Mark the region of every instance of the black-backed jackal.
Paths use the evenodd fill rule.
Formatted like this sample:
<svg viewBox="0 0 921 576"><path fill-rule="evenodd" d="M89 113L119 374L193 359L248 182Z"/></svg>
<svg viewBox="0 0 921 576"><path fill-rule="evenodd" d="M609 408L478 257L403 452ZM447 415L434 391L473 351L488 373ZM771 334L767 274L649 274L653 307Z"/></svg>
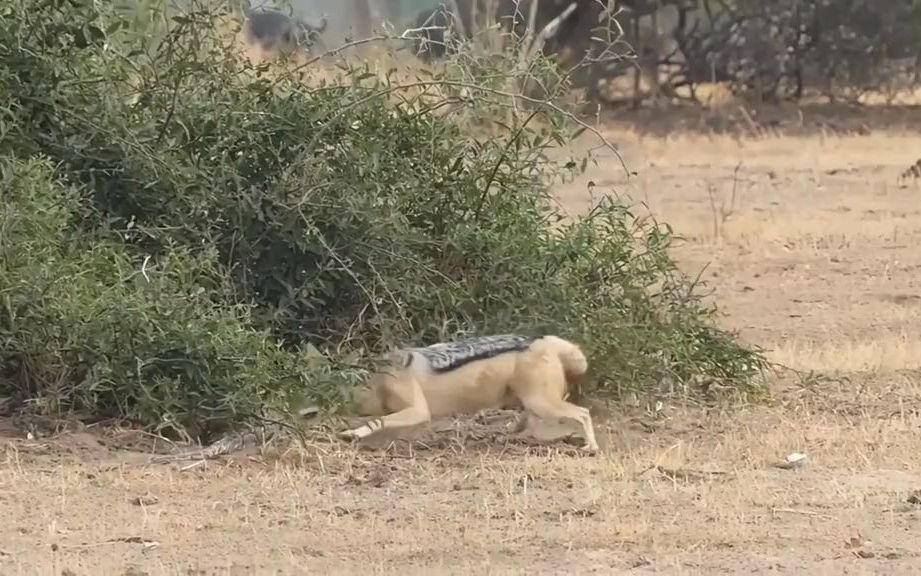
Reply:
<svg viewBox="0 0 921 576"><path fill-rule="evenodd" d="M555 336L532 338L508 335L475 338L421 348L407 348L390 353L388 368L377 372L356 396L358 416L376 416L360 426L340 433L340 438L362 439L380 430L416 426L440 417L492 408L524 408L524 413L516 425L517 433L523 430L530 414L542 419L572 420L581 425L584 441L583 450L593 454L598 448L589 411L566 400L577 389L587 370L587 359L577 345Z"/></svg>

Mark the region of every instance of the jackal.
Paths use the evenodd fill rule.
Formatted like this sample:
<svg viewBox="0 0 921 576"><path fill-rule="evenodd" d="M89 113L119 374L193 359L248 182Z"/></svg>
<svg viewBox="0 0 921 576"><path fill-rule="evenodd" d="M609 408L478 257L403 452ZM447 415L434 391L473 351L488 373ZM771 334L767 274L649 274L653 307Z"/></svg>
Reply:
<svg viewBox="0 0 921 576"><path fill-rule="evenodd" d="M570 420L580 424L584 441L583 450L593 454L598 448L589 410L567 401L580 387L588 366L586 357L576 344L552 335L535 338L512 335L501 335L475 338L421 348L406 348L390 353L387 368L376 372L355 397L358 416L375 416L360 426L339 433L340 437L347 439L361 439L381 430L421 425L435 418L462 413L470 413L489 408L512 408L525 410L515 428L522 432L530 414L542 419Z"/></svg>

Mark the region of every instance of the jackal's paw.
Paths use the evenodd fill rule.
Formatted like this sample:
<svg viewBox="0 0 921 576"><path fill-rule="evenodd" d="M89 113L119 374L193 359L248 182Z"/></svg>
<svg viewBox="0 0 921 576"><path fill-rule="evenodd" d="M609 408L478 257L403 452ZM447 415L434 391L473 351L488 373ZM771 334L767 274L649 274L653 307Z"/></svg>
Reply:
<svg viewBox="0 0 921 576"><path fill-rule="evenodd" d="M358 434L357 434L355 430L345 430L337 433L338 438L342 440L349 441L354 441L360 438Z"/></svg>
<svg viewBox="0 0 921 576"><path fill-rule="evenodd" d="M598 446L595 444L584 444L580 449L585 455L593 456L597 454L599 450Z"/></svg>

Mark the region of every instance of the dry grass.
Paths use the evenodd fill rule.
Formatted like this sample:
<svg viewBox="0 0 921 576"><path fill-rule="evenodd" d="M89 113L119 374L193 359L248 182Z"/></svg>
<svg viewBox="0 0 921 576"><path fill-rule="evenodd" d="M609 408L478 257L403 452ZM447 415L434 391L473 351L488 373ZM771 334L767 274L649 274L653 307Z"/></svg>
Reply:
<svg viewBox="0 0 921 576"><path fill-rule="evenodd" d="M729 315L728 323L768 349L772 359L791 368L824 372L881 372L918 367L921 338L916 329L920 309L913 285L921 254L915 247L921 231L921 213L916 206L918 184L900 182L899 175L919 154L921 138L907 133L889 132L859 136L815 137L783 136L741 141L731 136L695 136L683 133L666 139L648 138L629 130L619 141L628 141L628 161L639 173L630 180L618 173L590 174L597 184L613 188L647 204L649 212L673 226L687 241L678 249L685 268L692 274L709 265L704 277L716 290L716 297ZM586 204L578 182L561 193L577 211Z"/></svg>
<svg viewBox="0 0 921 576"><path fill-rule="evenodd" d="M188 467L188 463L148 466L143 453L125 449L125 433L78 432L54 439L24 440L11 431L0 452L0 572L14 574L262 574L266 573L409 574L603 573L740 574L776 572L822 574L915 574L919 563L921 506L907 502L920 487L921 406L919 318L921 307L915 280L921 264L916 186L899 186L896 176L919 155L921 139L901 132L842 137L773 137L754 140L681 134L659 140L616 126L610 134L639 175L627 181L616 162L603 162L582 180L559 190L560 200L576 213L587 205L585 180L626 191L689 238L676 250L684 269L701 275L726 313L724 323L767 349L773 359L795 370L818 372L807 378L785 372L771 383L776 393L774 405L698 408L666 404L659 412L642 406L592 407L603 452L596 458L579 458L565 442L542 444L509 437L500 425L439 423L414 439L362 450L322 442ZM802 471L775 466L794 450L810 457ZM548 438L565 430L539 428L536 432Z"/></svg>
<svg viewBox="0 0 921 576"><path fill-rule="evenodd" d="M750 570L769 563L794 571L819 559L831 570L879 562L897 571L912 566L921 539L904 530L919 512L905 502L917 485L910 471L921 464L915 445L919 439L918 390L891 388L855 394L834 383L785 390L783 407L722 409L711 414L668 406L656 418L618 410L601 435L608 449L598 458L580 458L552 449L498 442L468 443L453 450L417 446L411 455L402 443L387 452L366 452L325 445L192 468L140 466L123 456L121 463L107 469L93 459L106 452L96 436L77 434L46 442L15 442L6 448L0 491L19 495L3 529L6 569L67 569L75 573L124 573L125 566L141 566L147 574L177 574L203 567L223 573L317 572L394 574L432 569L439 573L517 573L525 564L539 573L604 571L617 573L636 567L676 574ZM811 460L801 472L775 467L790 451L806 452ZM875 558L859 559L843 543L858 534L867 541L859 551Z"/></svg>
<svg viewBox="0 0 921 576"><path fill-rule="evenodd" d="M828 373L842 372L847 373L863 372L884 373L896 370L921 368L921 339L918 335L903 331L893 332L886 330L875 335L858 339L846 336L818 342L813 342L794 339L780 343L770 351L768 356L772 361L795 369Z"/></svg>

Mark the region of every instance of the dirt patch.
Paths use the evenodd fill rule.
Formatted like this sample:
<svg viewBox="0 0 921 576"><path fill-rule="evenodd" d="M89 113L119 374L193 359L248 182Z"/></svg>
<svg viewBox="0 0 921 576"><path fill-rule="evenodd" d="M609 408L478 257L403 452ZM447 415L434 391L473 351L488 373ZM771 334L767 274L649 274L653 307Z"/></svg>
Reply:
<svg viewBox="0 0 921 576"><path fill-rule="evenodd" d="M899 392L886 377L867 383L874 393L853 393L841 382L790 382L773 407L696 410L668 407L656 413L620 407L598 427L603 454L585 458L563 443L540 444L508 439L494 422L437 423L412 444L402 440L377 450L355 450L336 443L275 447L253 455L190 466L185 462L153 467L117 451L106 461L87 461L80 452L88 440L80 433L67 433L51 441L7 440L0 486L6 521L1 529L3 572L69 569L73 574L110 573L290 573L302 571L329 573L465 572L516 573L525 565L539 573L602 572L699 573L782 570L881 571L906 574L918 563L920 507L910 502L918 484L921 396ZM809 463L798 471L777 466L791 450L809 454ZM452 434L463 429L467 441L455 443Z"/></svg>
<svg viewBox="0 0 921 576"><path fill-rule="evenodd" d="M149 454L171 449L155 438L100 426L24 436L23 427L0 421L0 512L0 574L187 574L366 573L713 574L809 573L820 574L914 574L920 562L921 404L917 269L921 266L921 210L915 209L919 187L899 182L898 175L917 158L921 138L899 132L748 139L673 133L665 140L622 129L610 134L637 175L628 179L615 162L604 161L585 178L558 190L562 202L575 213L588 206L587 181L631 195L686 238L675 250L685 270L701 274L726 315L722 321L790 368L772 382L775 400L767 406L710 407L593 405L602 454L587 458L564 439L541 443L510 435L508 413L435 423L409 440L382 441L364 450L318 439L305 444L281 444L218 461L147 464ZM805 466L792 470L780 465L792 451L808 455ZM544 439L566 435L566 429L535 429Z"/></svg>

